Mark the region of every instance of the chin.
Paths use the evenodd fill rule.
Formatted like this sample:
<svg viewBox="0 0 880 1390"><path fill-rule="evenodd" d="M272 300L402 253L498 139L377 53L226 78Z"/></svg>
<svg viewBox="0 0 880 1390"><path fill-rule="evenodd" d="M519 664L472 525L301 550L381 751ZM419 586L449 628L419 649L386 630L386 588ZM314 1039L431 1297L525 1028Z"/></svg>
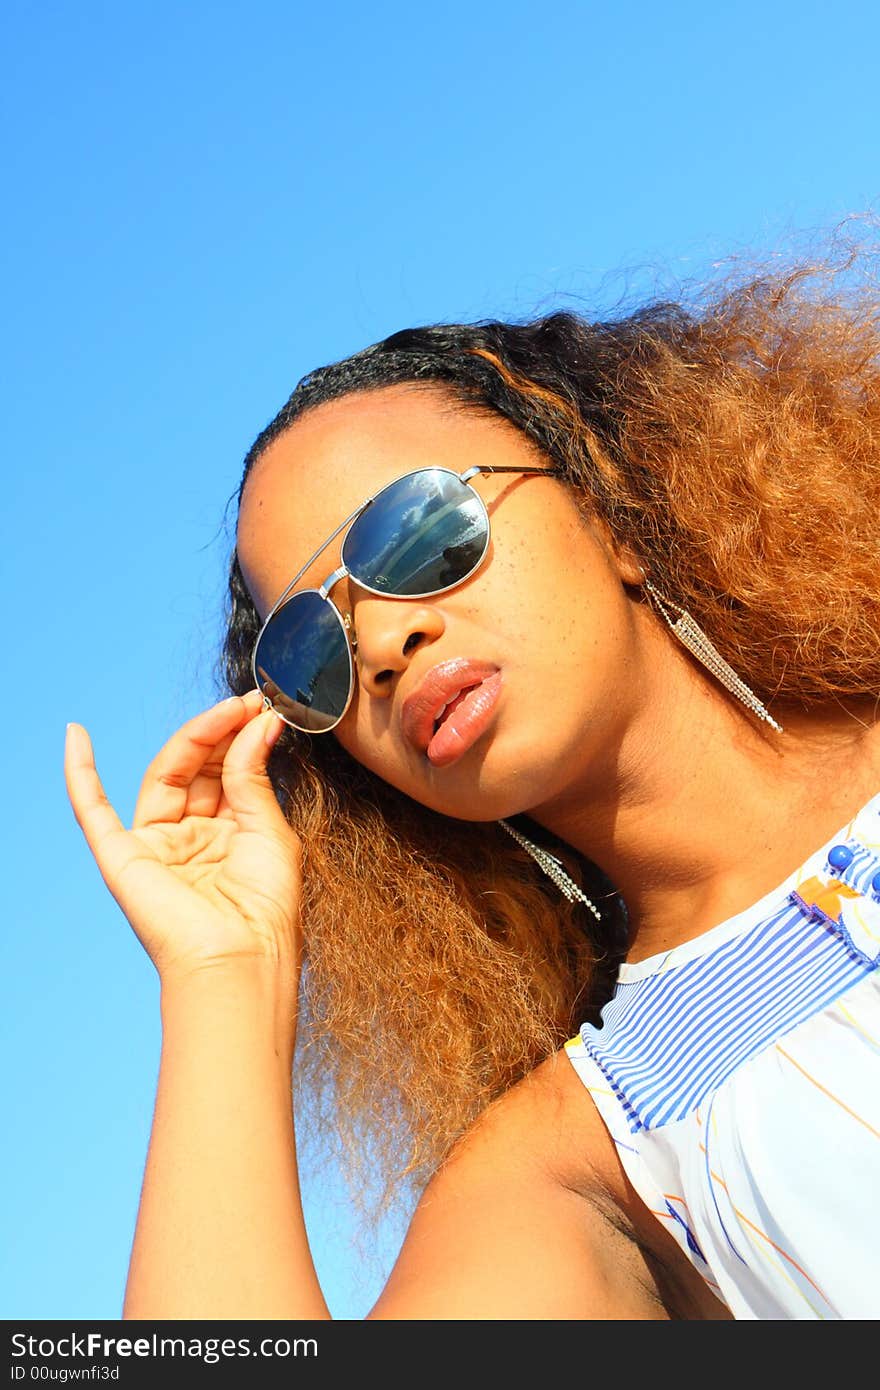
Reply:
<svg viewBox="0 0 880 1390"><path fill-rule="evenodd" d="M476 769L467 767L465 759L457 768L438 769L431 785L405 789L408 795L440 814L469 823L486 823L525 814L546 800L551 791L540 777L541 786L534 786L534 777L524 774L521 768L505 770L493 765L494 760L486 759ZM459 773L453 784L451 777L445 787L443 783L445 771Z"/></svg>
<svg viewBox="0 0 880 1390"><path fill-rule="evenodd" d="M468 823L487 823L527 813L558 792L558 777L555 781L547 774L555 770L565 774L565 768L557 769L547 764L553 752L544 745L536 749L533 732L520 749L510 745L512 740L500 738L497 729L492 737L475 745L458 762L442 767L432 765L423 754L413 753L413 760L380 758L376 749L373 756L360 758L375 774L416 802L439 814ZM353 747L348 747L353 756L358 757Z"/></svg>

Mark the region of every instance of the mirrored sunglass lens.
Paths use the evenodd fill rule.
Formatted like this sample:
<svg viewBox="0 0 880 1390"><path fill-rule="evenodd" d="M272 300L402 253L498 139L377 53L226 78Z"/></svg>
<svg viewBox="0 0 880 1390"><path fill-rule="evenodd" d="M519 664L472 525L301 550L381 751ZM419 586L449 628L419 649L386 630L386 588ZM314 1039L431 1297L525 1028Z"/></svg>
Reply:
<svg viewBox="0 0 880 1390"><path fill-rule="evenodd" d="M342 560L353 576L373 590L402 597L433 593L456 585L478 566L488 545L488 524L485 509L475 492L449 471L426 469L402 478L381 492L352 525L342 547Z"/></svg>
<svg viewBox="0 0 880 1390"><path fill-rule="evenodd" d="M254 661L260 687L278 712L302 729L318 732L332 728L344 712L351 688L352 671L349 645L340 619L334 608L315 591L307 591L295 595L274 615L259 640Z"/></svg>

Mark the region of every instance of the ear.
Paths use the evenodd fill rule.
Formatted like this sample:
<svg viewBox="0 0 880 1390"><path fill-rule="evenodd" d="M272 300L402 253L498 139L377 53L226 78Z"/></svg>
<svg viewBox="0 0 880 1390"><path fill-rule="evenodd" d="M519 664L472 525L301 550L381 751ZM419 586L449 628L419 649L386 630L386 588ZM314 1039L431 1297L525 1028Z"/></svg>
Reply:
<svg viewBox="0 0 880 1390"><path fill-rule="evenodd" d="M611 551L613 561L623 584L628 586L637 587L642 585L646 577L646 569L644 564L629 545L612 542Z"/></svg>
<svg viewBox="0 0 880 1390"><path fill-rule="evenodd" d="M647 572L645 564L640 560L635 550L626 543L617 539L604 519L593 517L591 522L597 531L622 584L633 587L640 587L644 582Z"/></svg>

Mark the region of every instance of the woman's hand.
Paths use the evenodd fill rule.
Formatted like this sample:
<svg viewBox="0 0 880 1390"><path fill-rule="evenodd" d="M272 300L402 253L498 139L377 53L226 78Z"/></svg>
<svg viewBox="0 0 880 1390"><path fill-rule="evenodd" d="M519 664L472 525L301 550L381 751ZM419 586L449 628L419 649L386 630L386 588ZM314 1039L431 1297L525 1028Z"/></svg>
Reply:
<svg viewBox="0 0 880 1390"><path fill-rule="evenodd" d="M243 697L233 697L195 716L173 735L147 769L138 798L131 830L126 830L103 790L87 731L79 724L68 725L64 773L73 810L107 885L164 980L222 964L253 962L268 963L296 975L299 957L300 843L283 816L266 771L266 761L283 725L272 711L260 715L261 695L256 690Z"/></svg>

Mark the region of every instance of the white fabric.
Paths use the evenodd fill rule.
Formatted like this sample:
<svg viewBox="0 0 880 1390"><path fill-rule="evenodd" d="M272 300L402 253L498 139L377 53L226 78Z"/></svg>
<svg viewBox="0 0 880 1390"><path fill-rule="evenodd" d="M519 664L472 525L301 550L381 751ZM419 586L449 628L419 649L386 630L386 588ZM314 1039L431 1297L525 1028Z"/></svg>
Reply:
<svg viewBox="0 0 880 1390"><path fill-rule="evenodd" d="M670 1229L697 1269L738 1319L872 1319L880 1315L880 970L880 799L879 795L779 888L739 915L669 953L621 968L614 998L604 1010L601 1030L586 1025L565 1049L613 1137L629 1179L650 1210ZM842 870L828 860L835 847L837 859L851 858Z"/></svg>

